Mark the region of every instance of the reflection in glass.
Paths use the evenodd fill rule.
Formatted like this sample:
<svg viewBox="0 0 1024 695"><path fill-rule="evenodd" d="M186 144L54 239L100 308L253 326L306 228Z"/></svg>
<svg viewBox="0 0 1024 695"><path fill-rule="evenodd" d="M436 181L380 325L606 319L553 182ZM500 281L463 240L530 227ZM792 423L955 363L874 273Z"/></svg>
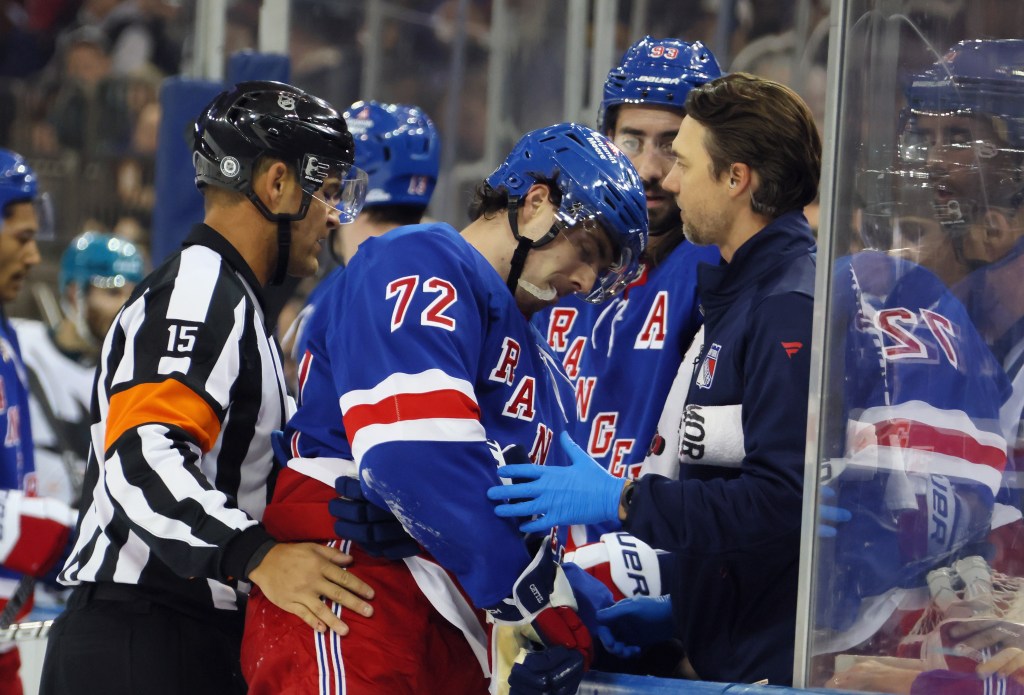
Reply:
<svg viewBox="0 0 1024 695"><path fill-rule="evenodd" d="M817 540L808 684L871 692L926 693L1024 692L1024 538L1016 463L1024 396L1024 306L1020 208L1024 200L1024 40L959 42L937 61L905 80L904 100L887 131L875 112L866 126L844 115L839 134L859 164L835 215L850 222L833 267L821 439L821 485L827 490ZM894 15L891 22L865 23L868 40L895 42L907 17ZM875 69L892 71L899 51L880 48L873 57Z"/></svg>

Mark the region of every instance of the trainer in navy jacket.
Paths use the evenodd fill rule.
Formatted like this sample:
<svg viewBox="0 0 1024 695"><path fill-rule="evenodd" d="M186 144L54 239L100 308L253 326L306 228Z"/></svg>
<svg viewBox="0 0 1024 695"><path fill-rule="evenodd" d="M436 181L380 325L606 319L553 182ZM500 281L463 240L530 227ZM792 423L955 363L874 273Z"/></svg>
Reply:
<svg viewBox="0 0 1024 695"><path fill-rule="evenodd" d="M676 576L662 582L671 589L675 615L691 664L703 680L747 682L768 678L774 684L790 682L792 672L815 263L815 241L801 211L784 214L741 246L730 263L699 266L698 287L706 318L699 364L689 388L678 482L655 474L640 477L623 527L658 548L677 552ZM742 460L713 460L716 452L731 449L742 443Z"/></svg>

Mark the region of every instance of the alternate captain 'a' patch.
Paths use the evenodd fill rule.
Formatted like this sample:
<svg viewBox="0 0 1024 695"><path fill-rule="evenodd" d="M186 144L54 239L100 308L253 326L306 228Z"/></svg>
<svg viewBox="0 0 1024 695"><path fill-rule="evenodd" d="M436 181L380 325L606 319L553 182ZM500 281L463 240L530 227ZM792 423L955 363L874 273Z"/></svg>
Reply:
<svg viewBox="0 0 1024 695"><path fill-rule="evenodd" d="M711 345L697 375L696 384L699 388L708 389L711 387L713 381L717 363L722 346L716 343Z"/></svg>

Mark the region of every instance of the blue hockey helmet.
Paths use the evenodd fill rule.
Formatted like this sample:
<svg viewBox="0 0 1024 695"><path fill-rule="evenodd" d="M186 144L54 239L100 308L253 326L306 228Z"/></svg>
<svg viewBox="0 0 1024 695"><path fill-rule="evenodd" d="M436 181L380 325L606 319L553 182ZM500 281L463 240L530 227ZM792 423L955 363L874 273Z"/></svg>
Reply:
<svg viewBox="0 0 1024 695"><path fill-rule="evenodd" d="M643 183L629 159L607 138L594 130L575 123L563 123L529 132L520 139L506 159L485 181L493 191L505 191L509 197L509 215L514 234L522 247L525 242L518 234L515 218L518 201L536 183L554 183L561 198L556 215L556 225L543 238L531 243L530 248L540 247L554 239L558 232L589 220L600 222L620 255L614 265L600 275L593 289L583 298L594 303L604 301L622 290L639 275L641 256L647 244L648 221ZM513 292L523 265L517 270L515 260L508 281Z"/></svg>
<svg viewBox="0 0 1024 695"><path fill-rule="evenodd" d="M647 35L628 48L619 65L610 71L605 82L603 96L596 125L601 132L607 132L614 126L614 118L608 118L612 109L623 104L645 104L672 107L682 110L688 93L692 88L706 83L721 76L722 72L713 53L699 41L690 43L676 39L655 39Z"/></svg>
<svg viewBox="0 0 1024 695"><path fill-rule="evenodd" d="M914 77L907 90L909 114L944 115L983 115L1000 119L996 129L1007 144L1015 148L1024 148L1024 40L1018 39L1000 40L970 40L957 43L934 65Z"/></svg>
<svg viewBox="0 0 1024 695"><path fill-rule="evenodd" d="M49 197L39 191L38 177L22 156L10 150L0 148L0 212L6 213L8 206L14 203L29 202L34 206L38 222L37 239L52 239L54 231L54 222L52 206Z"/></svg>
<svg viewBox="0 0 1024 695"><path fill-rule="evenodd" d="M0 210L6 210L8 205L18 202L30 202L35 200L38 194L38 181L35 173L22 156L10 150L0 149Z"/></svg>
<svg viewBox="0 0 1024 695"><path fill-rule="evenodd" d="M369 180L365 208L380 205L406 205L426 207L429 203L438 178L440 163L440 143L436 128L430 118L419 107L370 101L360 101L353 104L343 114L355 142L355 165L367 173Z"/></svg>
<svg viewBox="0 0 1024 695"><path fill-rule="evenodd" d="M82 290L89 286L105 288L118 288L130 283L137 283L142 280L144 273L144 259L135 245L118 237L96 232L86 232L74 238L62 256L59 271L59 287L62 295L70 284L74 284Z"/></svg>

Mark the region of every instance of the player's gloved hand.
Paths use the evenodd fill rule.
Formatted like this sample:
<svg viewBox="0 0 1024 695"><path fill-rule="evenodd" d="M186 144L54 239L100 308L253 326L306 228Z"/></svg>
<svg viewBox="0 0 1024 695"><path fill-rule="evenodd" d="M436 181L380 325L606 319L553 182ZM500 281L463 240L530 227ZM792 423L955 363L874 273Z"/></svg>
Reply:
<svg viewBox="0 0 1024 695"><path fill-rule="evenodd" d="M835 505L837 494L834 488L823 485L820 489L819 520L817 528L818 537L827 538L835 537L837 533L837 525L849 521L852 517L851 511Z"/></svg>
<svg viewBox="0 0 1024 695"><path fill-rule="evenodd" d="M500 477L525 479L529 481L492 487L487 492L489 500L516 500L496 506L495 513L501 517L539 517L521 524L519 528L524 532L544 531L558 525L599 523L618 519L619 500L625 480L613 476L576 445L568 434L563 432L558 440L572 462L569 466L540 466L532 464L517 464L499 467L497 471Z"/></svg>
<svg viewBox="0 0 1024 695"><path fill-rule="evenodd" d="M524 660L513 665L508 680L511 695L575 695L585 672L584 657L579 651L557 645L526 653Z"/></svg>
<svg viewBox="0 0 1024 695"><path fill-rule="evenodd" d="M540 642L546 647L560 646L577 651L582 655L584 669L588 669L593 659L593 646L590 633L577 612L577 603L571 585L562 568L555 560L549 539L545 539L539 551L515 583L511 596L486 610L496 622L514 625L528 625L535 633Z"/></svg>
<svg viewBox="0 0 1024 695"><path fill-rule="evenodd" d="M2 525L2 542L0 546L0 567L35 577L44 576L66 554L68 541L77 516L75 510L56 498L31 497L19 490L0 490L0 521Z"/></svg>
<svg viewBox="0 0 1024 695"><path fill-rule="evenodd" d="M654 645L672 639L675 635L675 629L670 596L637 596L631 598L627 598L597 612L597 619L600 624L597 630L597 635L606 649L611 653L622 658L632 658L638 656L642 648Z"/></svg>
<svg viewBox="0 0 1024 695"><path fill-rule="evenodd" d="M389 511L369 502L363 493L358 480L348 476L341 476L336 479L335 488L339 495L328 503L328 509L335 518L334 529L338 537L358 543L362 549L374 556L397 560L416 555L420 550L418 543L409 535L396 517Z"/></svg>
<svg viewBox="0 0 1024 695"><path fill-rule="evenodd" d="M611 589L599 579L573 562L562 561L561 568L569 584L577 605L575 610L586 627L593 634L599 626L597 616L598 611L614 604L615 600Z"/></svg>

